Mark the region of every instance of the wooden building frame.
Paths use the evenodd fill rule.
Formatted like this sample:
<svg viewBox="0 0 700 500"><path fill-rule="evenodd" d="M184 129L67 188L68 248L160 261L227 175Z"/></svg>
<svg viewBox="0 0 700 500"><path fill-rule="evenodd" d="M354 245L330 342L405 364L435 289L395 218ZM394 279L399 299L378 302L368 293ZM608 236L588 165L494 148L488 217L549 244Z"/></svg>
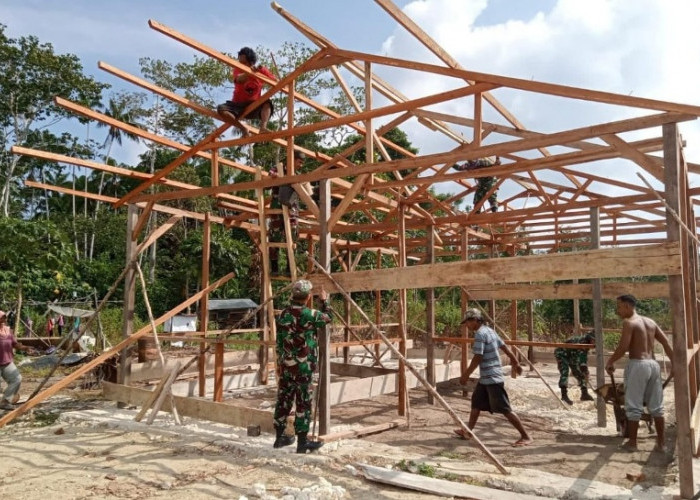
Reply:
<svg viewBox="0 0 700 500"><path fill-rule="evenodd" d="M398 290L397 340L399 353L406 354L406 290L428 288L428 381L434 384L434 288L453 286L462 289L462 307L475 300L594 299L599 308L601 299L632 292L639 297L669 297L672 310L675 390L681 497L693 496L692 457L698 455L700 438L700 406L698 402L700 333L697 295L698 253L695 209L700 191L690 187L689 176L700 173L700 165L685 160L678 124L700 117L700 106L644 98L466 70L389 0L374 1L445 64L428 64L341 49L275 3L271 8L320 49L311 58L277 82L271 81L261 100L281 91L287 94L290 118L296 106L308 106L328 117L318 123L288 126L275 131L260 131L245 123L251 134L230 140L219 139L231 125L224 123L193 147L186 146L58 97L55 102L68 110L181 152L176 160L152 175L81 159L15 146L13 152L141 180L138 187L120 199L29 181L26 185L129 207L127 247L130 259L183 217L202 221L207 236L211 223L246 229L258 245L268 270L264 202L236 195L241 191L266 189L288 183L320 182L321 193L318 205L302 188L297 189L306 207L301 214L300 234L316 248L315 258L327 272L335 259L344 272L311 274L312 282L332 293L364 291ZM505 90L532 95L617 106L633 111L633 118L546 133L528 129L496 97ZM220 148L272 141L286 149L289 166L294 150L301 150L323 163L315 171L269 178L257 167L228 160L217 154ZM356 78L365 88L365 104L350 115L340 115L294 90L295 79L307 71L328 68L350 96L347 78ZM455 142L452 150L422 156L406 151L384 137L389 130L411 121L419 123ZM296 135L343 126L363 135L365 140L334 158L294 145ZM497 212L459 211L450 203L475 191L475 178L496 176L497 188L512 192ZM376 75L386 68L445 79L451 90L410 98ZM204 115L219 119L216 112L100 61L100 68L133 84ZM194 156L211 161L213 185L203 188L168 179L168 175ZM151 28L229 66L249 71L234 59L155 21L148 21ZM225 217L173 208L168 201L207 195L241 216ZM328 434L330 423L330 344L322 344L320 434ZM262 300L265 310L260 346L270 347L274 340L273 286L264 272ZM222 332L208 332L204 315L198 337L203 347L200 364L200 396L204 396L204 345L214 344L217 359L223 359ZM360 271L355 267L365 252L394 256L395 267ZM449 172L456 163L490 156L501 157L502 165L468 172ZM257 175L254 181L220 185L217 170L224 166ZM639 177L642 182L590 171L611 160ZM151 211L171 214L172 220L143 238L144 222ZM407 412L405 367L401 363L398 372L398 414ZM125 319L133 315L135 272L126 273ZM365 148L368 157L382 160L357 166L346 158L358 148ZM431 189L448 182L459 192L444 202ZM209 286L208 236L204 239L202 288ZM596 318L599 353L598 378L604 380L600 312ZM265 384L269 367L268 348L260 348L260 380ZM446 101L466 110L458 115L430 108ZM667 276L664 282L623 281L634 276ZM369 352L379 353L378 339L358 339ZM345 349L354 342L346 308ZM169 188L152 195L145 190L156 183ZM402 152L404 159L391 160L386 147ZM125 342L133 339L131 322L125 321ZM348 223L352 214L360 215L370 223ZM206 292L201 297L200 308L206 314ZM128 382L128 366L123 366L122 381ZM444 255L457 258L451 262L437 262ZM374 322L383 323L378 305ZM332 211L331 198L342 200ZM220 386L214 390L216 401L221 399ZM461 363L467 363L467 349L463 349ZM490 257L473 261L475 253ZM390 173L391 181L376 176ZM363 240L346 236L364 234Z"/></svg>

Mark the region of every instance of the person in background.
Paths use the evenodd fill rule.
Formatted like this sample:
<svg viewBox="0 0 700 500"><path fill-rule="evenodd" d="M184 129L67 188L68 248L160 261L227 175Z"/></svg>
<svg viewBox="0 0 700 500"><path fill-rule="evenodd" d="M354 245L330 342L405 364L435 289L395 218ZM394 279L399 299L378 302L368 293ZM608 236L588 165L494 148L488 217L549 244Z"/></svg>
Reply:
<svg viewBox="0 0 700 500"><path fill-rule="evenodd" d="M16 341L13 331L7 323L7 316L4 311L0 311L0 377L7 385L0 403L0 409L7 410L13 410L15 405L19 399L19 391L22 379L19 371L14 363L14 349L20 349L28 352L32 349Z"/></svg>
<svg viewBox="0 0 700 500"><path fill-rule="evenodd" d="M322 310L310 309L312 283L306 280L298 280L292 287L291 302L280 314L277 319L277 328L276 351L279 378L276 407L274 413L274 424L276 431L276 439L273 446L279 448L293 444L295 437L285 435L287 419L291 412L292 406L296 405L294 424L297 441L297 453L305 454L308 450L312 452L322 447L322 443L307 440L310 425L312 405L312 379L318 363L318 330L331 321L329 304L326 291L321 289L320 298L322 302Z"/></svg>
<svg viewBox="0 0 700 500"><path fill-rule="evenodd" d="M63 328L65 324L64 316L59 314L57 322L58 332L59 337L62 336L63 332Z"/></svg>
<svg viewBox="0 0 700 500"><path fill-rule="evenodd" d="M587 384L589 373L587 360L588 358L588 349L578 349L558 347L554 352L558 370L560 374L559 385L562 394L561 399L568 404L572 406L573 402L568 395L568 388L569 370L576 379L581 391L581 401L592 401L595 399L588 393ZM567 339L564 343L573 344L595 344L595 336L592 331L582 336L574 336Z"/></svg>
<svg viewBox="0 0 700 500"><path fill-rule="evenodd" d="M46 326L47 336L49 337L53 337L54 333L54 318L52 315L48 315L47 320Z"/></svg>
<svg viewBox="0 0 700 500"><path fill-rule="evenodd" d="M238 118L246 107L261 97L263 81L255 76L247 73L236 67L233 72L234 89L232 99L218 106L217 111L225 120L239 126ZM254 72L273 80L277 78L263 65L256 66L257 56L253 49L244 46L238 53L238 59L240 63L247 66ZM272 102L268 99L253 110L245 118L256 118L260 120L260 131L266 130L269 119L274 111ZM243 134L247 134L247 130L242 129Z"/></svg>

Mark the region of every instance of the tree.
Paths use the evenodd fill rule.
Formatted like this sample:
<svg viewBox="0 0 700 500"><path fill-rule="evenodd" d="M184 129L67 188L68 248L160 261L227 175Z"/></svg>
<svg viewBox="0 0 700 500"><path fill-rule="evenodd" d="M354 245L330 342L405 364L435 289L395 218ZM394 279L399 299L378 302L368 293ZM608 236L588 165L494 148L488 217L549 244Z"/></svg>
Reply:
<svg viewBox="0 0 700 500"><path fill-rule="evenodd" d="M40 44L38 38L31 36L12 39L5 36L5 26L0 24L0 140L2 147L0 151L0 209L3 216L9 216L12 195L17 189L17 168L19 157L10 153L9 148L14 144L24 145L30 133L35 127L48 128L67 116L68 112L53 103L54 96L60 96L90 106L99 102L102 90L108 86L97 82L92 78L85 76L77 55L56 55L51 44Z"/></svg>

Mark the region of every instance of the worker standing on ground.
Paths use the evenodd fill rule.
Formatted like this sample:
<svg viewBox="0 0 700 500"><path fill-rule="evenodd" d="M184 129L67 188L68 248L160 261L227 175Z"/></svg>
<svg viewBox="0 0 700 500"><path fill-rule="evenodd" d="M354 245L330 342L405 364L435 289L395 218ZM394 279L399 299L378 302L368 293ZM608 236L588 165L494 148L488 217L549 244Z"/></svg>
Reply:
<svg viewBox="0 0 700 500"><path fill-rule="evenodd" d="M276 439L273 446L278 448L294 444L294 437L285 435L287 419L291 412L292 406L296 405L294 425L297 441L297 453L313 452L321 447L322 443L307 440L310 425L312 405L312 393L311 384L318 360L318 329L324 326L331 321L330 308L325 290L321 289L320 296L322 307L320 311L310 308L312 284L306 280L298 280L292 287L291 303L280 314L277 319L277 334L276 351L278 367L278 387L277 400L274 415L274 424L276 431Z"/></svg>
<svg viewBox="0 0 700 500"><path fill-rule="evenodd" d="M470 376L478 366L480 375L478 383L472 395L471 408L468 424L469 430L474 428L482 410L494 413L502 413L519 433L520 437L512 446L516 447L527 446L533 441L524 428L519 418L511 409L508 395L505 390L499 351L503 351L511 360L511 369L520 374L522 369L517 358L494 330L484 324L483 316L478 309L468 309L461 324L466 324L470 333L474 333L473 357L469 365L460 378L460 384L466 384ZM462 429L458 427L454 432L464 439L469 439L469 435Z"/></svg>
<svg viewBox="0 0 700 500"><path fill-rule="evenodd" d="M568 395L568 387L569 371L574 376L577 381L581 391L581 401L593 401L594 399L588 392L587 384L589 376L588 361L588 349L580 349L557 347L554 352L557 363L557 367L560 374L559 385L562 394L561 399L568 404L572 406L573 402ZM571 344L595 344L595 337L593 332L590 332L582 336L576 336L568 338L564 343Z"/></svg>
<svg viewBox="0 0 700 500"><path fill-rule="evenodd" d="M629 360L624 372L625 398L625 411L627 419L628 441L623 444L624 448L632 451L637 449L637 436L639 424L645 403L654 421L657 439L654 451L664 451L664 435L665 427L662 384L659 364L653 357L654 340L659 341L669 359L672 360L672 349L665 335L656 323L650 318L636 314L636 298L632 295L622 295L617 298L617 314L623 321L623 327L618 345L606 364L606 371L613 375L615 368L613 364L629 351Z"/></svg>
<svg viewBox="0 0 700 500"><path fill-rule="evenodd" d="M20 372L14 363L14 348L30 351L30 348L18 342L15 338L12 330L7 324L7 317L5 311L0 311L0 377L7 385L0 403L0 409L7 410L12 410L19 399L19 391L22 379Z"/></svg>
<svg viewBox="0 0 700 500"><path fill-rule="evenodd" d="M223 118L237 126L237 119L247 106L261 97L263 81L254 75L247 73L236 67L233 72L234 89L232 99L218 106L217 111ZM250 47L242 47L237 55L240 63L249 67L254 72L273 80L277 80L267 67L260 65L256 67L257 55ZM274 110L272 102L268 99L248 114L245 118L256 118L260 120L260 131L266 130L268 122ZM245 134L247 130L241 130Z"/></svg>

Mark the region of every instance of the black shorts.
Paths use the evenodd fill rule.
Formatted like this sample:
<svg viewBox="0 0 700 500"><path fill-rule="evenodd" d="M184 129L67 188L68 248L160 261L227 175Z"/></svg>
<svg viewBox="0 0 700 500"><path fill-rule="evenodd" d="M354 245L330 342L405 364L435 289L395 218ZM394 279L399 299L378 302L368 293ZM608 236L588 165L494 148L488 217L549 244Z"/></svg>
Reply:
<svg viewBox="0 0 700 500"><path fill-rule="evenodd" d="M239 117L243 111L252 101L237 103L229 100L217 107L217 111L220 115L223 111L227 111L233 114L234 116ZM274 108L271 100L265 101L259 106L250 112L246 117L247 118L260 119L260 113L263 107L268 105L270 106L271 116L274 112Z"/></svg>
<svg viewBox="0 0 700 500"><path fill-rule="evenodd" d="M483 411L488 411L492 413L508 413L512 411L510 405L508 396L504 388L504 383L485 385L478 383L472 395L471 404L471 408Z"/></svg>

